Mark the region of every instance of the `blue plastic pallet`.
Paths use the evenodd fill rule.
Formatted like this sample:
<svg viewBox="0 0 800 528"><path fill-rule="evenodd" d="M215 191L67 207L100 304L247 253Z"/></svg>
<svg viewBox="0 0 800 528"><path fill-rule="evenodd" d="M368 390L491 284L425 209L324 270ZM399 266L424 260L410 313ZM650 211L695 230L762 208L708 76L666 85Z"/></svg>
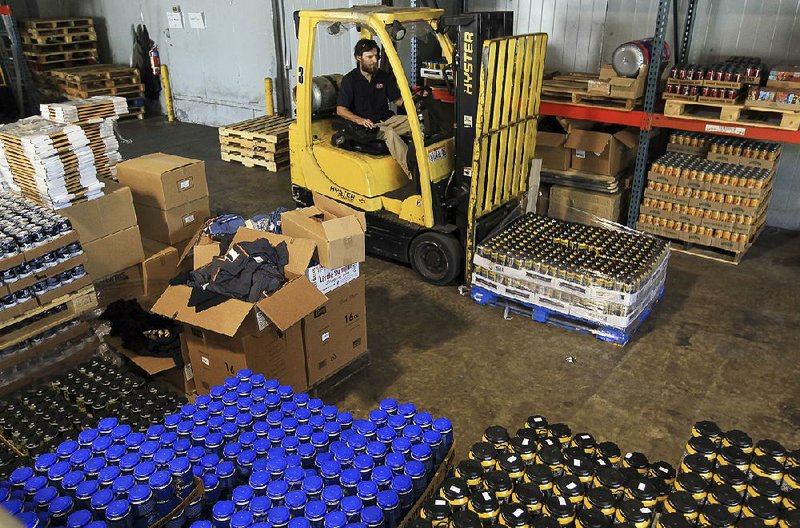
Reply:
<svg viewBox="0 0 800 528"><path fill-rule="evenodd" d="M479 305L486 305L504 309L509 312L529 317L535 321L548 324L566 329L590 334L601 340L625 346L642 324L648 317L656 303L663 297L664 289L662 288L655 300L640 314L638 318L625 329L611 327L533 304L507 298L482 287L473 285L470 294L472 299Z"/></svg>

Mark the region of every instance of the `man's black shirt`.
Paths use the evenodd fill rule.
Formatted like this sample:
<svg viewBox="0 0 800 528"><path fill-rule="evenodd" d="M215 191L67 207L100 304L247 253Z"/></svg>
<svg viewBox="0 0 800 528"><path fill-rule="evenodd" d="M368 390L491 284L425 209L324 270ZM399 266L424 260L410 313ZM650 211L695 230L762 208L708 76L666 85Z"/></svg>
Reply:
<svg viewBox="0 0 800 528"><path fill-rule="evenodd" d="M394 76L382 70L378 71L372 75L371 82L367 80L357 67L343 77L337 99L337 106L345 107L357 115L371 120L376 123L384 120L393 115L388 106L388 101L394 101L400 98L401 94Z"/></svg>

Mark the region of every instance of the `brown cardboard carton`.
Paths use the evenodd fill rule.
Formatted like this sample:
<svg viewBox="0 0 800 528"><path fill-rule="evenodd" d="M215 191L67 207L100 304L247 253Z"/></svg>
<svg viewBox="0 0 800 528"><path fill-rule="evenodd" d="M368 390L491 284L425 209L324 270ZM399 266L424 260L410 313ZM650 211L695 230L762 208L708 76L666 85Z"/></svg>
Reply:
<svg viewBox="0 0 800 528"><path fill-rule="evenodd" d="M129 188L110 181L106 181L105 194L93 200L81 201L59 211L59 213L69 218L74 228L79 232L81 245L137 225L137 219L133 204L131 192Z"/></svg>
<svg viewBox="0 0 800 528"><path fill-rule="evenodd" d="M603 218L615 222L619 222L622 206L623 190L615 193L605 193L569 187L553 185L550 190L549 207L548 216L566 221L588 224L593 224L593 217Z"/></svg>
<svg viewBox="0 0 800 528"><path fill-rule="evenodd" d="M119 271L113 274L96 281L95 286L99 306L104 307L118 300L140 298L143 294L143 285L140 265L135 265Z"/></svg>
<svg viewBox="0 0 800 528"><path fill-rule="evenodd" d="M335 373L367 350L367 329L365 295L365 278L361 276L327 293L328 301L303 319L302 325L308 383L312 386Z"/></svg>
<svg viewBox="0 0 800 528"><path fill-rule="evenodd" d="M313 240L317 246L316 256L320 264L330 269L338 268L365 260L365 239L366 221L364 213L351 208L324 196L314 193L314 206L285 212L281 214L282 232L288 236Z"/></svg>
<svg viewBox="0 0 800 528"><path fill-rule="evenodd" d="M191 288L184 285L169 286L152 308L153 312L179 321L189 325L230 337L246 335L256 335L269 326L274 326L284 332L314 310L325 303L327 299L304 275L313 254L315 245L311 240L298 239L240 227L232 242L251 241L264 238L275 244L286 242L289 253L289 262L285 268L287 283L275 293L254 303L233 299L229 299L217 305L200 312L188 305Z"/></svg>
<svg viewBox="0 0 800 528"><path fill-rule="evenodd" d="M564 145L572 151L571 168L587 172L614 176L627 167L632 158L632 153L638 142L638 137L633 130L625 129L613 134L604 132L576 129L571 129Z"/></svg>
<svg viewBox="0 0 800 528"><path fill-rule="evenodd" d="M534 157L542 159L542 169L566 170L570 169L571 151L565 145L567 138L567 134L553 132L537 131Z"/></svg>
<svg viewBox="0 0 800 528"><path fill-rule="evenodd" d="M176 248L165 245L159 242L143 238L142 242L144 249L144 260L141 265L142 269L143 291L144 297L149 297L163 293L167 286L169 281L177 272L178 260L179 256Z"/></svg>
<svg viewBox="0 0 800 528"><path fill-rule="evenodd" d="M100 279L113 274L131 266L135 266L144 260L144 253L139 228L134 224L133 226L97 239L87 242L80 241L87 256L85 268L89 275L96 279Z"/></svg>
<svg viewBox="0 0 800 528"><path fill-rule="evenodd" d="M121 183L130 187L135 203L165 210L189 203L208 196L208 188L206 178L204 161L161 153L154 153L122 162L117 165L117 177Z"/></svg>
<svg viewBox="0 0 800 528"><path fill-rule="evenodd" d="M165 210L141 204L136 202L135 207L140 229L144 237L170 245L177 243L190 238L195 234L203 223L211 215L208 196Z"/></svg>

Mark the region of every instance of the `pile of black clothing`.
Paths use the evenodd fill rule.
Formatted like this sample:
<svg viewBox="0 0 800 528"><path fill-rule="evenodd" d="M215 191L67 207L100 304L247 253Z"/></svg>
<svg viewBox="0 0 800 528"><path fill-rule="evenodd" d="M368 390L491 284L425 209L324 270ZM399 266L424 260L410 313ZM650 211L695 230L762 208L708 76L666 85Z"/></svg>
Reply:
<svg viewBox="0 0 800 528"><path fill-rule="evenodd" d="M284 269L290 260L286 243L282 242L275 246L265 239L258 239L250 242L239 242L231 245L222 256L214 258L211 263L199 269L175 277L170 284L185 284L193 288L188 303L198 312L208 309L232 298L255 303L265 294L270 294L281 288L286 281Z"/></svg>
<svg viewBox="0 0 800 528"><path fill-rule="evenodd" d="M124 348L141 355L159 357L172 357L178 366L183 366L179 333L181 328L168 318L152 314L144 310L136 300L120 300L109 305L100 317L110 323L111 327L110 335L121 338Z"/></svg>

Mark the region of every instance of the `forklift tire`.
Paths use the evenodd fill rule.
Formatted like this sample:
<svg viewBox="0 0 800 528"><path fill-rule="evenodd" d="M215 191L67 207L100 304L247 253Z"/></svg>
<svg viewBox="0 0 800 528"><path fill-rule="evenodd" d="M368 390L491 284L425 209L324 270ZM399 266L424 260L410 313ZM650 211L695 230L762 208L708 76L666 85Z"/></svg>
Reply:
<svg viewBox="0 0 800 528"><path fill-rule="evenodd" d="M427 282L437 285L445 285L451 283L463 272L464 260L464 249L456 238L447 234L435 231L426 231L414 238L411 243L409 253L412 268Z"/></svg>

